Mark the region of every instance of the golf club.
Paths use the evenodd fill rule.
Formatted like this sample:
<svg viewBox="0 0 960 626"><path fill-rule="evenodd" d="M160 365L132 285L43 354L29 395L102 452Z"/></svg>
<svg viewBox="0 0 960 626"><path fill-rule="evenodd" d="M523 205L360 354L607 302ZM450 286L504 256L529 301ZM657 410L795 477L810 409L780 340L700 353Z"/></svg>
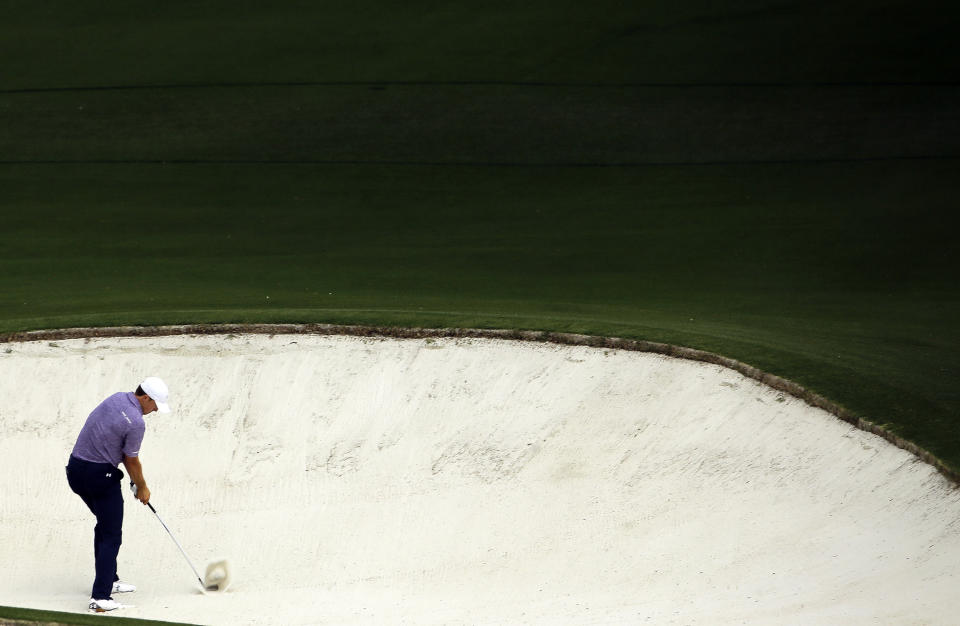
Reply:
<svg viewBox="0 0 960 626"><path fill-rule="evenodd" d="M205 582L201 577L181 545L155 509L148 501L147 505L167 532L184 557L200 584L201 588L207 591L218 591L226 588L229 581L227 563L225 560L210 564L207 568L207 579ZM131 482L131 491L136 495L137 488L135 484Z"/></svg>

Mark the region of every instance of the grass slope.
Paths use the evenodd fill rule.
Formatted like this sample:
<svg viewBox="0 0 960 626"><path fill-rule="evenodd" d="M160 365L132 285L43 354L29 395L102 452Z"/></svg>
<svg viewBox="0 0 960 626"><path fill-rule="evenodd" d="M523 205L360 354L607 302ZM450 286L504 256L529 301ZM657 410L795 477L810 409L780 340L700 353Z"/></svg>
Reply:
<svg viewBox="0 0 960 626"><path fill-rule="evenodd" d="M106 616L93 614L78 614L50 611L44 611L0 606L0 626L24 626L28 624L36 624L46 626L74 625L79 626L101 626L105 619L110 619L110 624L144 626L183 626L177 623L127 618L115 615Z"/></svg>

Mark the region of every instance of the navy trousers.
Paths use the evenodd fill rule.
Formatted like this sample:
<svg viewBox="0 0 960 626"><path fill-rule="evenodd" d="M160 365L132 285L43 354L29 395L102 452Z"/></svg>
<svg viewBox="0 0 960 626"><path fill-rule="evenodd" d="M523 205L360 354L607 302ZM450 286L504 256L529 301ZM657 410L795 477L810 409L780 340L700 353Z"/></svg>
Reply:
<svg viewBox="0 0 960 626"><path fill-rule="evenodd" d="M96 574L91 595L93 599L111 599L113 583L119 579L117 575L117 558L122 541L123 503L121 488L123 473L119 468L111 465L88 462L71 455L66 470L68 485L80 497L95 516L97 521L94 531L94 549Z"/></svg>

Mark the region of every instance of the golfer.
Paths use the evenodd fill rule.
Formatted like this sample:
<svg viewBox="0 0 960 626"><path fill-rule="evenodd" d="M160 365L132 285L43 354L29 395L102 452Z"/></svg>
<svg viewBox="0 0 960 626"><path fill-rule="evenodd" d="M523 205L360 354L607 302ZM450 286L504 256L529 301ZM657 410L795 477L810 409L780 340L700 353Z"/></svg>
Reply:
<svg viewBox="0 0 960 626"><path fill-rule="evenodd" d="M111 611L122 607L110 594L136 591L136 586L120 581L117 575L117 559L122 539L123 505L121 485L124 475L118 467L122 461L136 487L135 497L145 505L151 497L138 456L145 431L144 415L157 411L169 413L167 385L159 378L147 377L134 392L122 392L111 395L96 407L87 418L71 454L66 470L69 487L80 497L98 520L94 530L95 565L96 573L89 605L90 611L101 612Z"/></svg>

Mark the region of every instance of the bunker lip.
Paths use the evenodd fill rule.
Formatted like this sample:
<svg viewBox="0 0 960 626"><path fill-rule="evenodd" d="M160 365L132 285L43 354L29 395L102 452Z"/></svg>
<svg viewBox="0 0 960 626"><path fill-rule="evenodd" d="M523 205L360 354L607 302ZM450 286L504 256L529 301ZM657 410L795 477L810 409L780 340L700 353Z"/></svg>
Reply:
<svg viewBox="0 0 960 626"><path fill-rule="evenodd" d="M910 441L828 399L793 382L732 358L688 347L650 341L546 331L498 329L395 327L381 326L323 324L281 324L197 324L150 326L84 327L27 331L0 334L0 343L6 343L94 338L135 337L157 337L181 335L220 335L243 334L288 335L331 335L403 339L448 338L494 339L549 343L652 353L722 366L825 411L862 430L881 437L898 448L905 450L936 469L956 487L960 488L960 470L955 470L933 454Z"/></svg>

